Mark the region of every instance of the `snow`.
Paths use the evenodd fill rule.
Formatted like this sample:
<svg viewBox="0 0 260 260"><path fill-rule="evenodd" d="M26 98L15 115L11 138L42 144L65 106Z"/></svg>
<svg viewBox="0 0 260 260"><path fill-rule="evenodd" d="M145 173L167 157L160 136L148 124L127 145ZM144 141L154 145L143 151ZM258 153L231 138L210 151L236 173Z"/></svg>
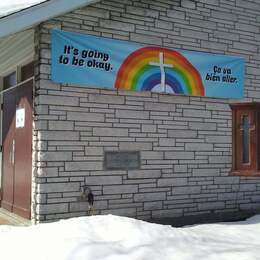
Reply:
<svg viewBox="0 0 260 260"><path fill-rule="evenodd" d="M0 17L3 16L10 14L29 7L33 5L35 5L45 1L47 0L1 0L0 3Z"/></svg>
<svg viewBox="0 0 260 260"><path fill-rule="evenodd" d="M189 227L177 228L155 224L129 218L110 215L104 216L95 216L75 218L47 224L42 224L26 227L0 226L0 259L17 260L17 259L30 260L131 260L199 260L203 259L210 260L243 260L260 259L260 215L254 217L246 221L240 222L198 225Z"/></svg>

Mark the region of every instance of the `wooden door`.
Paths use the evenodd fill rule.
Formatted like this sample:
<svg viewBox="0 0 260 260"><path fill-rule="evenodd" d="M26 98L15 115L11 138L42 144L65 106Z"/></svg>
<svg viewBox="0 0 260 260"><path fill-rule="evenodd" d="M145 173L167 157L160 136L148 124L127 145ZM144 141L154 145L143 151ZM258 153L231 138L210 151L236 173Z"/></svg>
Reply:
<svg viewBox="0 0 260 260"><path fill-rule="evenodd" d="M26 218L30 218L31 210L31 185L32 163L32 102L33 80L31 80L12 90L8 91L4 94L3 104L3 183L2 181L3 186L2 207L19 215Z"/></svg>
<svg viewBox="0 0 260 260"><path fill-rule="evenodd" d="M3 136L2 134L3 142L3 156L2 179L2 197L1 206L7 210L12 211L13 206L14 180L14 151L15 129L15 109L16 103L15 90L13 89L5 93L3 97Z"/></svg>

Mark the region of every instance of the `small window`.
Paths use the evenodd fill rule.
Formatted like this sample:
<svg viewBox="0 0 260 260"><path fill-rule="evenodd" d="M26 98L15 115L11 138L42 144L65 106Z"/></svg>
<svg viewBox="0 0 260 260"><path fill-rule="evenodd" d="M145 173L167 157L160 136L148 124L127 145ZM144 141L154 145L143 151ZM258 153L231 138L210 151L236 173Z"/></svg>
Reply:
<svg viewBox="0 0 260 260"><path fill-rule="evenodd" d="M233 152L232 157L232 174L236 175L245 176L260 176L260 159L258 155L260 148L260 135L259 131L260 121L260 103L237 103L235 104L231 104L233 122L232 131L233 138L232 149Z"/></svg>
<svg viewBox="0 0 260 260"><path fill-rule="evenodd" d="M21 81L24 81L32 77L33 77L34 73L34 63L32 62L26 65L21 68Z"/></svg>
<svg viewBox="0 0 260 260"><path fill-rule="evenodd" d="M11 87L15 86L21 82L31 79L34 75L34 62L31 62L23 66L17 66L16 71L14 71L6 76L0 78L1 80L0 85L1 83L1 87L3 86L4 91L5 90Z"/></svg>
<svg viewBox="0 0 260 260"><path fill-rule="evenodd" d="M12 73L8 75L3 78L3 84L4 90L16 85L17 83L17 81L16 72L12 72Z"/></svg>

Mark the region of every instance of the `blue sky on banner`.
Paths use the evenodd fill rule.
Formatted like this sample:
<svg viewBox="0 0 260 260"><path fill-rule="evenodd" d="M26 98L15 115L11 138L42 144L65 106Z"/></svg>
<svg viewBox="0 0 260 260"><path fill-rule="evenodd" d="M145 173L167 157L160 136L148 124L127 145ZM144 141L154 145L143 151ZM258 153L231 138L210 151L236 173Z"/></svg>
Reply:
<svg viewBox="0 0 260 260"><path fill-rule="evenodd" d="M72 84L76 84L84 86L113 89L114 88L139 91L146 90L151 90L157 92L175 93L180 94L200 96L232 98L242 98L244 86L244 59L239 57L233 56L182 50L176 50L154 46L144 46L140 44L124 41L92 36L83 34L54 30L52 33L52 80L56 82ZM144 86L145 82L156 83L155 87ZM144 66L147 70L140 76L140 72L144 70ZM153 65L158 63L158 67ZM167 80L170 85L166 85ZM159 84L164 84L164 88ZM96 58L92 55L98 55Z"/></svg>

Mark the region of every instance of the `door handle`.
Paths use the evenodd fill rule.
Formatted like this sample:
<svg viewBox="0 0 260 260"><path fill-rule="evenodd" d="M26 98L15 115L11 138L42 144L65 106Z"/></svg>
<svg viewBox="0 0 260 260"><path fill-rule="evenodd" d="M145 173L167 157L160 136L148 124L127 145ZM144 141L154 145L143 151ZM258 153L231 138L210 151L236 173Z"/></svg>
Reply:
<svg viewBox="0 0 260 260"><path fill-rule="evenodd" d="M12 150L10 150L9 157L9 163L12 164Z"/></svg>
<svg viewBox="0 0 260 260"><path fill-rule="evenodd" d="M12 145L9 155L9 160L10 164L14 165L15 155L15 141L13 138Z"/></svg>
<svg viewBox="0 0 260 260"><path fill-rule="evenodd" d="M12 163L14 166L15 158L15 141L13 138L12 149Z"/></svg>

